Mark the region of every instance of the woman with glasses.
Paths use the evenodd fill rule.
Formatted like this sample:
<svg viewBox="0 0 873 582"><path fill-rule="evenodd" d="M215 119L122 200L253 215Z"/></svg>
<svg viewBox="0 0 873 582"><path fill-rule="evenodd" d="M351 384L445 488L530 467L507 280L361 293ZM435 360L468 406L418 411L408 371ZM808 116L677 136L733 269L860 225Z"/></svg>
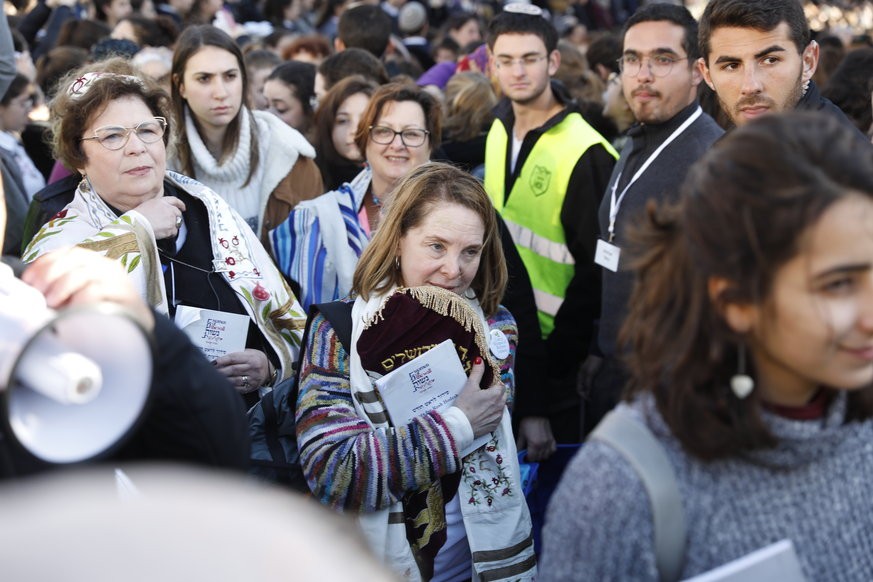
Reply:
<svg viewBox="0 0 873 582"><path fill-rule="evenodd" d="M313 200L300 203L282 224L270 233L273 254L281 271L299 286L299 296L305 309L312 304L335 300L348 295L352 287L352 278L358 258L379 224L381 208L399 181L416 168L429 160L434 144L439 144L441 137L441 113L438 101L426 91L410 83L389 83L378 89L373 95L359 123L355 140L366 161L366 167L350 182Z"/></svg>
<svg viewBox="0 0 873 582"><path fill-rule="evenodd" d="M202 341L199 346L240 392L255 400L258 388L269 386L289 374L297 352L304 313L246 221L209 188L189 178L166 169L168 99L166 93L137 73L127 61L116 58L72 72L61 84L52 106L54 156L83 175L72 201L37 233L22 255L27 263L55 248L77 245L92 249L120 261L148 303L183 326L194 315L222 321L210 330L237 333L238 339L224 351L219 345Z"/></svg>

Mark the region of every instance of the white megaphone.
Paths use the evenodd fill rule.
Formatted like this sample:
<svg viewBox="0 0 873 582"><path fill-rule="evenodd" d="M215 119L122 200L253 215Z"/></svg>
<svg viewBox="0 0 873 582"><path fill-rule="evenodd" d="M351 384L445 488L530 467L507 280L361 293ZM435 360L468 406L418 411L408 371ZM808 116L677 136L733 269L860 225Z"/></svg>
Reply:
<svg viewBox="0 0 873 582"><path fill-rule="evenodd" d="M46 462L58 464L77 463L102 456L123 440L139 419L149 396L153 365L152 344L146 331L119 306L106 303L57 311L47 308L43 295L18 279L3 264L0 268L0 393L4 415L13 436L29 453Z"/></svg>

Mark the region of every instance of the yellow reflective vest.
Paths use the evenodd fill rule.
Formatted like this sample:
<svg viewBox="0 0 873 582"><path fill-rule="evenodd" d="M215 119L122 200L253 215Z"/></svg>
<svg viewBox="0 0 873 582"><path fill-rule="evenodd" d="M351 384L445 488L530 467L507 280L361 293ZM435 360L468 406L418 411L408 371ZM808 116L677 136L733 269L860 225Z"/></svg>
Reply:
<svg viewBox="0 0 873 582"><path fill-rule="evenodd" d="M487 137L485 163L485 189L507 225L531 280L543 337L548 337L554 328L554 319L565 297L567 288L575 273L575 261L567 246L561 219L561 212L571 176L578 161L591 146L600 144L617 159L618 155L609 143L576 112L570 112L565 118L541 135L527 157L513 185L509 196L505 197L507 157L510 139L505 126L499 119L494 121Z"/></svg>

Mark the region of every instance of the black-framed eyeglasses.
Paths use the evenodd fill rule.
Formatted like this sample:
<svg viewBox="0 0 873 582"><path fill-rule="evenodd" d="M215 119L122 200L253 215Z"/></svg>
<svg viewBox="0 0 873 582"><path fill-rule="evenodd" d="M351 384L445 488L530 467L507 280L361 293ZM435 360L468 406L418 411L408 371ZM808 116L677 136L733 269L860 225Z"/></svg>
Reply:
<svg viewBox="0 0 873 582"><path fill-rule="evenodd" d="M140 141L147 144L155 143L163 137L167 127L167 120L163 117L156 117L144 121L132 127L116 126L105 126L95 129L93 136L80 138L84 140L95 140L107 149L113 151L121 149L127 144L131 133L135 133Z"/></svg>
<svg viewBox="0 0 873 582"><path fill-rule="evenodd" d="M386 126L369 126L369 135L373 142L382 145L388 145L392 143L397 135L399 135L403 144L407 147L419 147L424 144L430 132L424 129L410 128L398 131Z"/></svg>
<svg viewBox="0 0 873 582"><path fill-rule="evenodd" d="M676 57L666 54L659 54L651 55L647 57L634 54L626 54L617 60L620 69L623 74L632 77L638 75L646 59L651 73L656 77L663 77L669 75L675 63L679 61L685 60L689 57Z"/></svg>

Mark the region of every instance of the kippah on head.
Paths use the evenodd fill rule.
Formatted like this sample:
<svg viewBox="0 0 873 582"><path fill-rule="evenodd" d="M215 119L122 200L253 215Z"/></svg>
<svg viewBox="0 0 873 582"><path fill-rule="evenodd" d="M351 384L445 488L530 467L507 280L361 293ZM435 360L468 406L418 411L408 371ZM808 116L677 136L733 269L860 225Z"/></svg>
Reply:
<svg viewBox="0 0 873 582"><path fill-rule="evenodd" d="M543 16L543 11L539 6L524 2L514 2L504 6L503 10L504 12L535 16Z"/></svg>
<svg viewBox="0 0 873 582"><path fill-rule="evenodd" d="M408 2L400 8L398 15L398 28L403 33L412 33L421 29L427 21L427 12L424 6L418 2Z"/></svg>
<svg viewBox="0 0 873 582"><path fill-rule="evenodd" d="M385 374L436 346L446 339L452 339L465 372L469 375L475 357L481 357L486 364L480 387L487 388L499 377L499 368L489 355L486 333L479 316L463 297L445 289L429 286L398 289L364 325L364 329L357 343L357 349L363 368L380 376Z"/></svg>

